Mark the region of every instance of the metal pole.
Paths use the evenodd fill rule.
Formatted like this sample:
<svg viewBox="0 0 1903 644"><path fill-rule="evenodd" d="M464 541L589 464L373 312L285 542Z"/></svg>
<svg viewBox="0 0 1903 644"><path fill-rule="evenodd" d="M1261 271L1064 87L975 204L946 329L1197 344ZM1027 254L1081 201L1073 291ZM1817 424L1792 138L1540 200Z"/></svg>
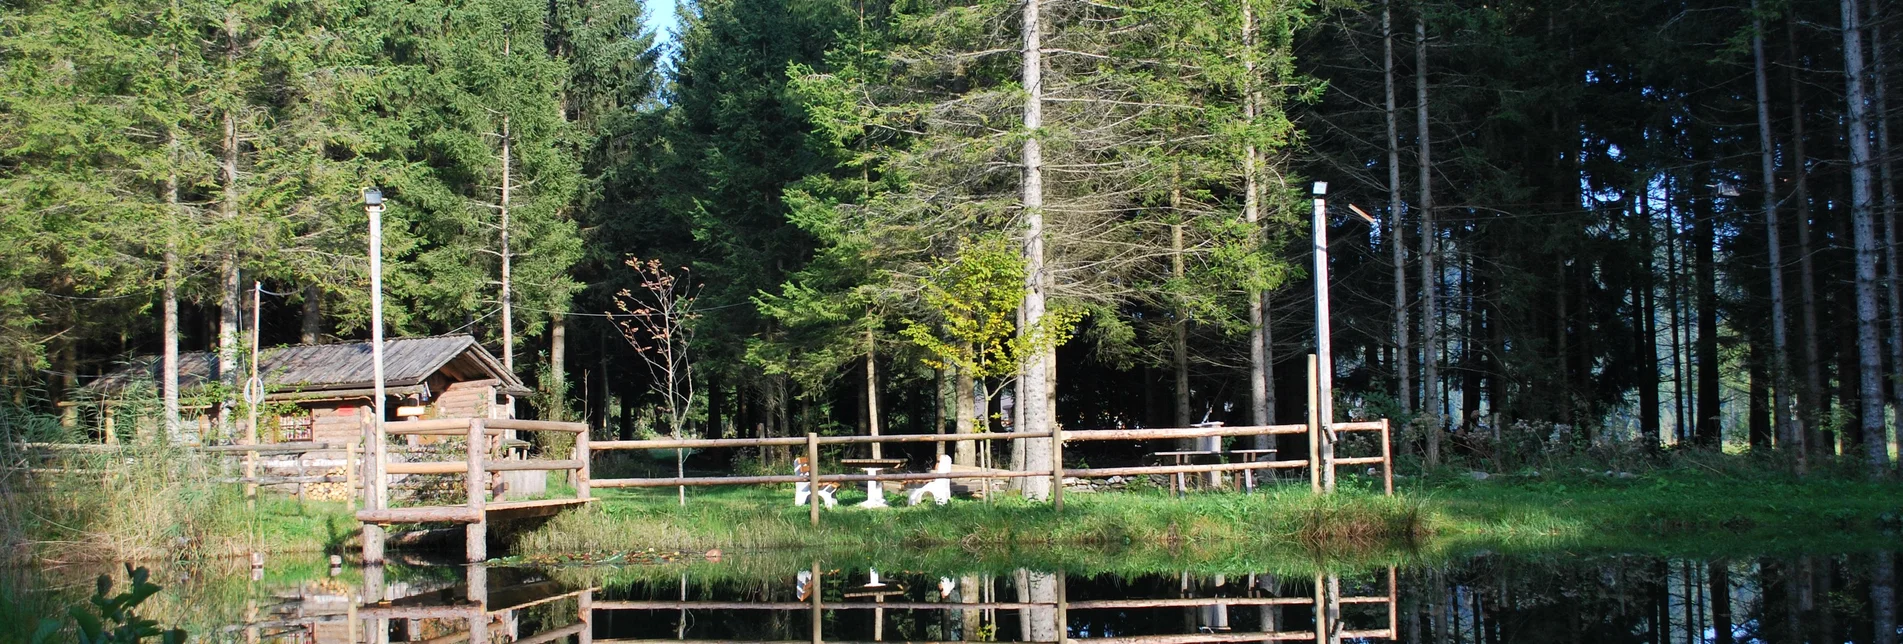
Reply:
<svg viewBox="0 0 1903 644"><path fill-rule="evenodd" d="M365 209L369 220L369 249L371 293L373 380L373 416L364 451L369 475L365 483L367 509L376 510L385 509L387 505L387 490L384 469L386 455L384 451L386 404L383 351L382 276L382 259L381 192L374 187L364 190ZM375 524L363 524L363 550L365 563L381 563L383 559L383 527Z"/></svg>
<svg viewBox="0 0 1903 644"><path fill-rule="evenodd" d="M1321 484L1324 491L1333 492L1335 487L1335 474L1333 465L1334 439L1332 408L1332 377L1331 316L1329 294L1329 269L1326 209L1327 182L1315 182L1312 189L1315 196L1313 201L1314 279L1317 306L1316 311L1317 319L1316 334L1318 365L1316 387L1318 424L1321 441Z"/></svg>

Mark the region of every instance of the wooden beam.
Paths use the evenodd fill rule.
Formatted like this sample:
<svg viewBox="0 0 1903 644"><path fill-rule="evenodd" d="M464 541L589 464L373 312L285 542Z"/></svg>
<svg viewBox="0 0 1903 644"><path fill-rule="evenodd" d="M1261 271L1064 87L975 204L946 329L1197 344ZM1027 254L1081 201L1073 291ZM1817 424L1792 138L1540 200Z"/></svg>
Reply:
<svg viewBox="0 0 1903 644"><path fill-rule="evenodd" d="M579 470L584 468L584 461L576 460L484 460L483 469L490 472L547 470Z"/></svg>
<svg viewBox="0 0 1903 644"><path fill-rule="evenodd" d="M363 523L378 524L445 522L452 523L472 523L482 520L481 512L464 506L427 506L421 507L378 509L367 509L358 511L356 515L357 520Z"/></svg>
<svg viewBox="0 0 1903 644"><path fill-rule="evenodd" d="M515 430L522 431L543 431L577 433L584 433L589 430L585 423L510 419L487 419L484 424L491 429Z"/></svg>
<svg viewBox="0 0 1903 644"><path fill-rule="evenodd" d="M426 462L390 462L383 467L386 474L456 474L465 473L468 466L463 462L434 461Z"/></svg>

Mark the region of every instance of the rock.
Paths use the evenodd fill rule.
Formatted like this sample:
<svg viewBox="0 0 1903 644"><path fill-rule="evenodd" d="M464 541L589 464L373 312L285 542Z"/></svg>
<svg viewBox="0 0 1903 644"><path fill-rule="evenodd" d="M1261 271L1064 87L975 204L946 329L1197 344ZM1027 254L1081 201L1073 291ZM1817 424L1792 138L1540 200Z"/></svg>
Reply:
<svg viewBox="0 0 1903 644"><path fill-rule="evenodd" d="M1490 478L1490 474L1480 471L1472 471L1467 475L1474 480L1486 480Z"/></svg>
<svg viewBox="0 0 1903 644"><path fill-rule="evenodd" d="M1120 476L1112 476L1107 479L1107 483L1113 485L1122 485L1125 481L1124 477Z"/></svg>
<svg viewBox="0 0 1903 644"><path fill-rule="evenodd" d="M1617 472L1614 476L1614 478L1621 479L1634 479L1638 478L1638 475L1628 472Z"/></svg>
<svg viewBox="0 0 1903 644"><path fill-rule="evenodd" d="M1068 486L1077 485L1082 481L1077 477L1064 477L1062 480L1063 484Z"/></svg>

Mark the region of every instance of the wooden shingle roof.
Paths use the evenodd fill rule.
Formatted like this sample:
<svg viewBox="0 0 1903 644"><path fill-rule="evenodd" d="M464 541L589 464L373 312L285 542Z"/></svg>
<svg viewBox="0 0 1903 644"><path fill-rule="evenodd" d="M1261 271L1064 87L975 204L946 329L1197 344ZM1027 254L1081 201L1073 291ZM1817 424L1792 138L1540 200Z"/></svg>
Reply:
<svg viewBox="0 0 1903 644"><path fill-rule="evenodd" d="M384 350L385 387L406 387L422 384L429 376L448 369L454 381L497 379L503 391L520 395L529 392L516 375L508 371L470 335L386 339ZM348 342L316 345L293 345L260 351L260 370L267 392L309 392L368 389L374 386L371 342ZM118 392L138 381L156 382L161 376L159 357L146 355L84 387L95 395ZM191 388L213 379L217 361L215 352L193 352L179 354L180 387Z"/></svg>

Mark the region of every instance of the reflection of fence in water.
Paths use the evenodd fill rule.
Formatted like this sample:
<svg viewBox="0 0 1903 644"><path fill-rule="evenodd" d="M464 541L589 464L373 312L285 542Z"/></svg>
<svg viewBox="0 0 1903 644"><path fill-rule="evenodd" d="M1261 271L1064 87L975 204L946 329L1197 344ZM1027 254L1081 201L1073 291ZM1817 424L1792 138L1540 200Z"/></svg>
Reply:
<svg viewBox="0 0 1903 644"><path fill-rule="evenodd" d="M892 592L844 592L844 597L868 601L826 601L822 591L803 601L596 600L597 587L577 587L558 582L532 570L465 565L466 583L386 583L381 567L365 568L361 592L313 592L272 608L272 617L228 628L227 632L244 632L246 641L300 641L327 644L471 643L506 642L533 644L574 641L583 644L711 644L728 640L661 639L596 639L593 627L602 611L711 610L752 611L802 611L812 614L810 639L757 642L761 644L867 644L857 641L824 638L824 611L874 611L874 642L882 641L886 610L972 611L993 614L999 610L1018 610L1021 618L1048 613L1050 620L1021 627L1044 637L1016 641L1096 644L1180 644L1265 641L1310 641L1333 644L1345 639L1398 638L1396 573L1389 568L1385 594L1342 596L1337 575L1316 575L1312 596L1198 597L1066 600L1067 576L1048 573L1047 601L982 601L982 594L950 601L887 601ZM1078 627L1069 619L1071 611L1165 609L1192 609L1204 633L1070 637ZM1230 608L1309 608L1319 619L1318 629L1282 630L1268 624L1261 632L1226 631ZM1346 628L1342 608L1374 605L1386 608L1385 628ZM566 623L524 636L521 632L525 612L543 606L537 620ZM822 574L817 566L803 574L808 588L820 589Z"/></svg>
<svg viewBox="0 0 1903 644"><path fill-rule="evenodd" d="M823 612L830 610L873 610L873 642L883 641L884 611L894 610L986 611L1017 610L1024 616L1046 611L1051 614L1048 630L1040 625L1022 625L1026 630L1047 632L1049 639L1025 639L1001 644L1192 644L1206 642L1308 641L1335 644L1345 639L1398 638L1398 593L1396 569L1388 568L1384 595L1342 596L1337 575L1316 575L1312 597L1243 597L1102 599L1070 601L1065 598L1066 576L1056 572L1051 587L1054 601L888 601L883 598L890 593L846 593L847 598L865 594L873 601L825 602L817 591L805 602L680 601L658 600L598 600L593 603L595 610L713 610L808 611L811 615L812 632L810 639L757 642L753 644L870 644L862 641L825 639ZM1319 628L1246 632L1221 631L1178 634L1070 637L1074 625L1068 618L1070 611L1180 608L1199 611L1199 620L1226 625L1229 607L1308 607L1319 619ZM1343 627L1342 606L1381 605L1386 613L1380 629L1350 629ZM734 641L674 639L593 639L593 644L711 644ZM817 566L801 576L809 577L808 588L820 588L820 571ZM940 641L931 644L977 644L967 641Z"/></svg>

